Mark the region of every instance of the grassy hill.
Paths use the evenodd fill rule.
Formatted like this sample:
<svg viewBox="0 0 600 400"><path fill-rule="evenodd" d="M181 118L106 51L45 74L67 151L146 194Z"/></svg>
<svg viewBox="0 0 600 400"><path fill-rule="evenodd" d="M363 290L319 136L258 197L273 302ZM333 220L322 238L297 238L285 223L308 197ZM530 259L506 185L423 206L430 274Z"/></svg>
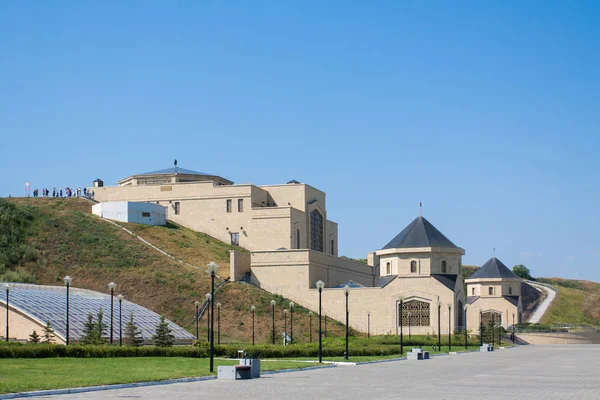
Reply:
<svg viewBox="0 0 600 400"><path fill-rule="evenodd" d="M229 250L235 248L209 236L172 224L165 227L149 227L127 223L127 228L186 263L178 262L153 249L123 230L91 214L91 203L82 199L12 198L0 200L0 281L29 282L50 285L63 285L62 278L66 275L73 276L73 286L108 293L107 283L114 281L118 286L116 291L131 300L167 317L191 332L195 331L194 322L195 300L203 301L206 293L210 291L210 278L204 266L210 261L216 261L220 266L218 283L229 275ZM249 342L251 335L251 322L250 305L256 305L256 341L260 343L270 339L271 325L271 299L277 300L276 322L278 334L283 330L282 311L288 300L243 283L228 283L216 294L216 301L222 303L221 322L222 339L231 342ZM298 307L294 315L295 340L308 337L308 310ZM328 326L328 334L342 335L342 326L332 321ZM201 324L201 339L206 336L206 314Z"/></svg>
<svg viewBox="0 0 600 400"><path fill-rule="evenodd" d="M553 285L559 291L556 298L540 322L544 324L557 323L564 324L600 324L600 284L591 281L573 280L558 278L538 278L537 281Z"/></svg>

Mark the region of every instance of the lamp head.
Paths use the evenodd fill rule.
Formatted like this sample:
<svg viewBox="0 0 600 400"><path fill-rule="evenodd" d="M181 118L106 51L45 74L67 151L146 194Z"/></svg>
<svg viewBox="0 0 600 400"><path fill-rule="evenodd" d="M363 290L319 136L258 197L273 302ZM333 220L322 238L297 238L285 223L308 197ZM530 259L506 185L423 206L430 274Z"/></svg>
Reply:
<svg viewBox="0 0 600 400"><path fill-rule="evenodd" d="M7 293L9 293L11 289L11 286L7 283L6 282L3 286L3 287Z"/></svg>
<svg viewBox="0 0 600 400"><path fill-rule="evenodd" d="M275 300L271 300L270 304L271 304L272 307L275 307L276 303L276 301Z"/></svg>
<svg viewBox="0 0 600 400"><path fill-rule="evenodd" d="M293 309L295 305L295 303L294 302L290 302L289 305L290 309Z"/></svg>
<svg viewBox="0 0 600 400"><path fill-rule="evenodd" d="M200 304L200 302L199 301L195 301L194 304L197 308Z"/></svg>
<svg viewBox="0 0 600 400"><path fill-rule="evenodd" d="M221 307L221 303L217 303L216 305L219 310Z"/></svg>
<svg viewBox="0 0 600 400"><path fill-rule="evenodd" d="M66 276L63 278L65 285L69 285L72 281L72 278L70 276Z"/></svg>
<svg viewBox="0 0 600 400"><path fill-rule="evenodd" d="M212 297L211 294L212 293L207 293L205 296L206 300L210 302Z"/></svg>
<svg viewBox="0 0 600 400"><path fill-rule="evenodd" d="M317 281L315 285L316 285L316 287L320 292L324 288L325 284L322 280L318 280L320 281Z"/></svg>
<svg viewBox="0 0 600 400"><path fill-rule="evenodd" d="M123 302L122 301L124 298L125 297L121 294L120 293L117 297L119 302Z"/></svg>
<svg viewBox="0 0 600 400"><path fill-rule="evenodd" d="M469 304L465 304L464 307L464 309L466 312L469 306Z"/></svg>
<svg viewBox="0 0 600 400"><path fill-rule="evenodd" d="M253 304L251 307L251 311L254 312L255 311L255 307Z"/></svg>
<svg viewBox="0 0 600 400"><path fill-rule="evenodd" d="M115 284L117 283L111 282L108 285L109 288L112 292L115 289L117 285Z"/></svg>
<svg viewBox="0 0 600 400"><path fill-rule="evenodd" d="M403 302L404 300L404 296L402 295L401 294L398 298L399 302Z"/></svg>
<svg viewBox="0 0 600 400"><path fill-rule="evenodd" d="M344 292L346 296L348 296L350 291L350 288L347 284L344 288Z"/></svg>
<svg viewBox="0 0 600 400"><path fill-rule="evenodd" d="M448 306L448 310L451 310L452 306L453 305L449 303L447 306Z"/></svg>
<svg viewBox="0 0 600 400"><path fill-rule="evenodd" d="M209 272L211 276L215 276L218 270L219 266L216 262L212 261L207 265L208 272Z"/></svg>
<svg viewBox="0 0 600 400"><path fill-rule="evenodd" d="M312 316L313 314L313 312L311 311L309 311L309 316Z"/></svg>
<svg viewBox="0 0 600 400"><path fill-rule="evenodd" d="M285 309L283 311L284 315L287 315L288 311L289 310Z"/></svg>

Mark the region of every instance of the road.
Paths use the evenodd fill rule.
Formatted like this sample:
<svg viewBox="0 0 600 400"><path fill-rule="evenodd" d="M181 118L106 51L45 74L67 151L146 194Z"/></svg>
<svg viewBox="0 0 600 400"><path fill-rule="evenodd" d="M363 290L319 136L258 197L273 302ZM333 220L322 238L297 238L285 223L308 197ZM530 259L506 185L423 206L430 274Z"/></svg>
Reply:
<svg viewBox="0 0 600 400"><path fill-rule="evenodd" d="M529 320L529 323L538 323L544 315L555 298L557 293L556 290L544 285L541 285L531 281L527 281L528 284L539 290L543 291L547 294L545 298L532 315Z"/></svg>

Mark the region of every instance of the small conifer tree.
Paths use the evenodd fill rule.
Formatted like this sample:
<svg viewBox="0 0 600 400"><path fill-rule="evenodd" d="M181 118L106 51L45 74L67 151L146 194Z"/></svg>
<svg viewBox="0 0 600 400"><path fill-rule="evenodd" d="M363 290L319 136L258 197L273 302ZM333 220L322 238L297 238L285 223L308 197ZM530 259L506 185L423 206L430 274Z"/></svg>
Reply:
<svg viewBox="0 0 600 400"><path fill-rule="evenodd" d="M91 345L96 344L95 336L96 332L96 323L95 325L93 314L88 312L87 320L84 324L83 329L83 333L80 340L84 345Z"/></svg>
<svg viewBox="0 0 600 400"><path fill-rule="evenodd" d="M174 342L174 336L171 329L165 319L162 315L160 321L156 328L155 335L153 335L154 344L158 347L171 347Z"/></svg>
<svg viewBox="0 0 600 400"><path fill-rule="evenodd" d="M132 346L137 347L143 345L144 339L141 334L141 331L135 323L133 313L131 313L129 321L126 324L125 334L124 341L127 346Z"/></svg>
<svg viewBox="0 0 600 400"><path fill-rule="evenodd" d="M54 330L51 325L48 321L46 325L43 329L42 337L42 341L43 343L50 344L54 342L56 336ZM35 330L34 333L36 333Z"/></svg>
<svg viewBox="0 0 600 400"><path fill-rule="evenodd" d="M40 335L38 334L36 330L34 330L29 336L29 342L33 344L39 343L41 339L40 340Z"/></svg>
<svg viewBox="0 0 600 400"><path fill-rule="evenodd" d="M95 327L95 335L96 343L94 344L101 345L107 343L107 336L108 326L103 320L104 315L102 309L100 309L97 315L97 319Z"/></svg>

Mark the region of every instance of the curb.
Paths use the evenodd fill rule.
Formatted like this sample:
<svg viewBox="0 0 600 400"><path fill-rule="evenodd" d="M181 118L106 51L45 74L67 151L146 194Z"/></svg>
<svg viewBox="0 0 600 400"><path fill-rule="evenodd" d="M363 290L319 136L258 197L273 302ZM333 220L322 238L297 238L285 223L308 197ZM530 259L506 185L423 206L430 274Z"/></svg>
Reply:
<svg viewBox="0 0 600 400"><path fill-rule="evenodd" d="M126 384L116 384L86 387L44 390L4 394L0 395L0 400L32 397L58 395L84 393L100 391L152 386L205 381L210 380L216 380L218 376L204 376L202 377L193 377L174 379L154 381L130 383ZM282 373L296 372L319 369L335 368L337 365L329 365L325 366L314 366L302 368L294 368L261 372L261 375L272 375Z"/></svg>

